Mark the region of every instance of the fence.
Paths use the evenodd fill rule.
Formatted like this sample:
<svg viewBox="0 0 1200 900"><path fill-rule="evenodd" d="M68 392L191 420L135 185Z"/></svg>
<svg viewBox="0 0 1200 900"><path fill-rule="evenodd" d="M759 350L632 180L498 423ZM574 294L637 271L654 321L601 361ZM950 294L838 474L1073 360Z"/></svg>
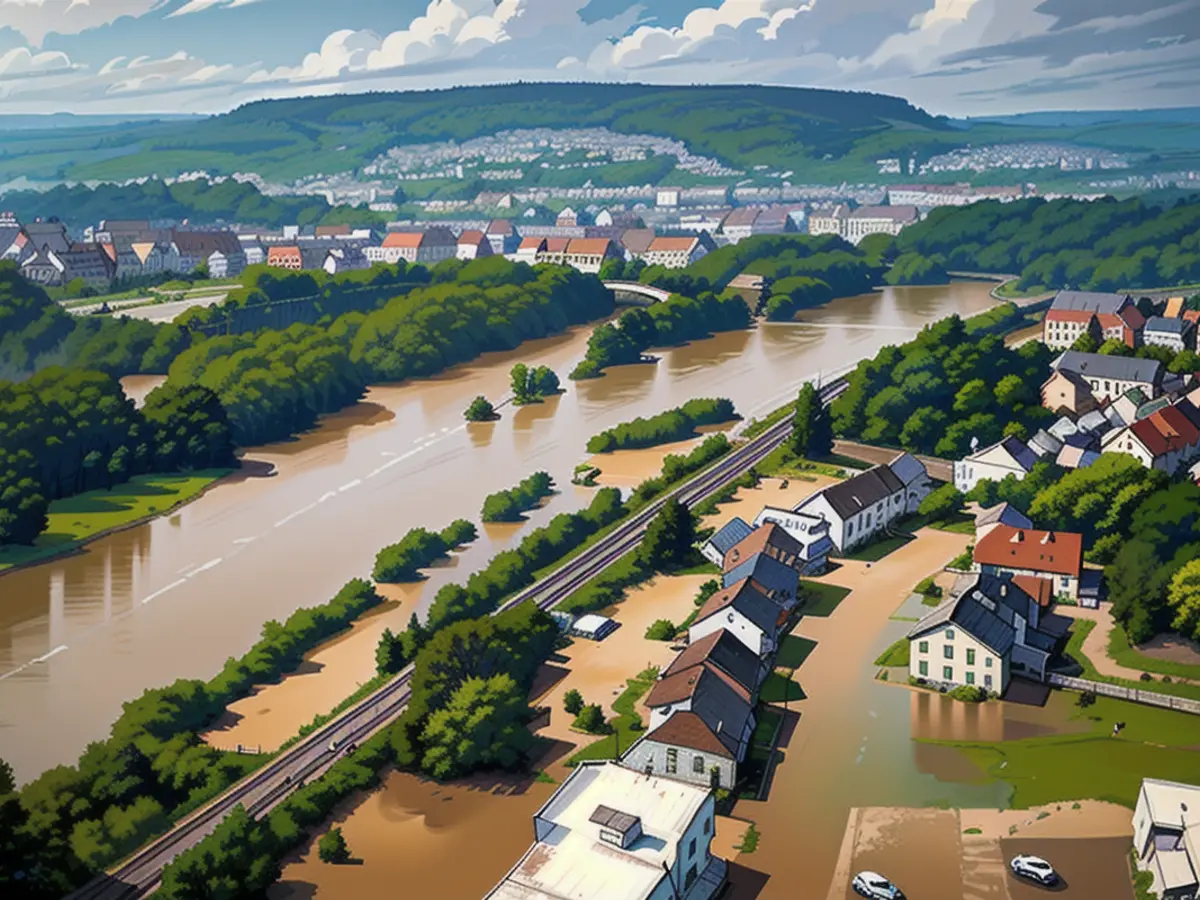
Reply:
<svg viewBox="0 0 1200 900"><path fill-rule="evenodd" d="M1047 683L1053 686L1082 691L1090 691L1096 694L1139 703L1200 715L1200 701L1181 697L1117 685L1097 682L1050 673L1047 677Z"/></svg>

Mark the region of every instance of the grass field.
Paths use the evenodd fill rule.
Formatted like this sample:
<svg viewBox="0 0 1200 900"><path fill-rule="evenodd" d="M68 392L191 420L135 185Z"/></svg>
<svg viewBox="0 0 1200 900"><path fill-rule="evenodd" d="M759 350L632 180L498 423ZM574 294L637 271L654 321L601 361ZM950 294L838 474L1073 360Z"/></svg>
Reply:
<svg viewBox="0 0 1200 900"><path fill-rule="evenodd" d="M846 554L844 558L857 561L870 562L878 562L890 554L913 540L912 536L894 536L875 542Z"/></svg>
<svg viewBox="0 0 1200 900"><path fill-rule="evenodd" d="M567 765L572 766L587 760L615 759L632 745L644 732L645 726L635 708L637 702L650 688L657 677L658 669L649 669L626 681L627 688L613 703L613 708L617 715L609 722L612 732L599 740L584 747L569 759Z"/></svg>
<svg viewBox="0 0 1200 900"><path fill-rule="evenodd" d="M1097 624L1093 620L1077 620L1071 631L1064 653L1079 663L1083 670L1082 678L1126 687L1200 700L1200 685L1186 684L1175 682L1164 682L1159 679L1148 681L1111 677L1100 674L1082 649L1087 637Z"/></svg>
<svg viewBox="0 0 1200 900"><path fill-rule="evenodd" d="M890 646L874 661L874 665L885 667L908 667L910 663L910 643L907 637L898 640Z"/></svg>
<svg viewBox="0 0 1200 900"><path fill-rule="evenodd" d="M1120 665L1162 675L1196 680L1200 680L1200 665L1182 663L1168 660L1163 660L1148 656L1140 652L1129 644L1128 638L1123 628L1116 627L1110 633L1107 651L1108 656Z"/></svg>
<svg viewBox="0 0 1200 900"><path fill-rule="evenodd" d="M124 526L141 519L161 514L193 499L214 482L229 473L228 469L198 471L185 474L154 474L138 476L110 490L95 490L50 503L48 527L33 546L0 546L0 570L46 558L72 549L106 531Z"/></svg>
<svg viewBox="0 0 1200 900"><path fill-rule="evenodd" d="M850 589L828 583L805 580L801 580L801 590L805 598L805 602L801 609L803 616L827 617L831 615L842 601L851 593Z"/></svg>
<svg viewBox="0 0 1200 900"><path fill-rule="evenodd" d="M1087 720L1091 725L1090 732L989 743L939 742L959 749L992 779L1012 785L1011 806L1021 808L1068 800L1088 799L1107 800L1133 808L1143 776L1193 782L1200 767L1200 717L1098 696L1094 705L1073 712L1072 721ZM1111 735L1113 722L1122 721L1127 725L1116 738Z"/></svg>

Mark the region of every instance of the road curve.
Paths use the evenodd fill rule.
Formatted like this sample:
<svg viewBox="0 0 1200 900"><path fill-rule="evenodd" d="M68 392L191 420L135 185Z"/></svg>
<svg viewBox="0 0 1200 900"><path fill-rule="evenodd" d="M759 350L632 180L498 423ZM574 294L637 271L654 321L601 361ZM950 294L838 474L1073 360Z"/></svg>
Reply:
<svg viewBox="0 0 1200 900"><path fill-rule="evenodd" d="M324 773L341 754L328 748L335 740L339 748L367 739L401 715L411 695L412 665L383 687L285 751L202 808L176 824L171 831L141 848L115 870L100 876L68 896L67 900L124 900L144 896L156 890L166 865L177 855L201 842L239 803L256 817L270 811L303 783ZM626 520L570 561L500 605L498 612L507 611L531 599L544 609L552 608L639 544L649 523L668 500L675 497L689 507L696 506L734 478L756 465L782 444L790 431L791 421L787 417L757 437L737 447L718 462ZM847 387L842 379L821 389L822 402L828 404Z"/></svg>

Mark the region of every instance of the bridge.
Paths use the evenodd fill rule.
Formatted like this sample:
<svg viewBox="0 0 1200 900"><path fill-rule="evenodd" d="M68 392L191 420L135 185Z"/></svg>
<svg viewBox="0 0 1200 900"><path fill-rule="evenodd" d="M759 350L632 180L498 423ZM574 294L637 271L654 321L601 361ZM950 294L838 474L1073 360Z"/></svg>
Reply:
<svg viewBox="0 0 1200 900"><path fill-rule="evenodd" d="M637 282L621 281L604 281L604 286L613 291L617 302L635 305L650 305L654 303L663 302L669 298L670 292L663 289Z"/></svg>

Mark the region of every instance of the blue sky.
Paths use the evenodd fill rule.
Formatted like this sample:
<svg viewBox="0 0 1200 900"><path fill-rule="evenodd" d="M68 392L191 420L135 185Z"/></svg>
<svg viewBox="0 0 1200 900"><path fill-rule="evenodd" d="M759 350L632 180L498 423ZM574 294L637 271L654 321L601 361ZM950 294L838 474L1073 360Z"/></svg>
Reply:
<svg viewBox="0 0 1200 900"><path fill-rule="evenodd" d="M1200 57L1200 0L311 0L309 0L0 0L0 112L219 112L261 97L433 87L515 80L605 80L665 83L752 82L878 91L903 96L937 114L982 115L1049 109L1143 108L1196 105Z"/></svg>

